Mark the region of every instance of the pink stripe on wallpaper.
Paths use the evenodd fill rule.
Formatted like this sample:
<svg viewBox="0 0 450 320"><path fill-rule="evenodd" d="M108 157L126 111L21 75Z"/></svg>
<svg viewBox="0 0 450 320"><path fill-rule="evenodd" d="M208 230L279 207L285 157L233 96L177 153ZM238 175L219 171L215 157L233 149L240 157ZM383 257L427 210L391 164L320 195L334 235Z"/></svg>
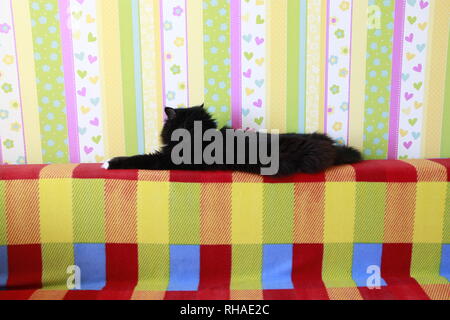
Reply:
<svg viewBox="0 0 450 320"><path fill-rule="evenodd" d="M61 33L62 49L62 55L64 70L65 91L66 103L67 120L69 144L69 151L70 161L73 163L80 163L80 154L78 134L78 121L76 95L75 73L74 69L72 36L71 23L71 19L70 0L59 0L60 29Z"/></svg>
<svg viewBox="0 0 450 320"><path fill-rule="evenodd" d="M231 25L231 70L232 75L231 84L232 85L231 92L232 118L232 124L233 128L242 128L242 81L241 74L242 70L241 55L241 0L231 0L231 11L230 13L231 17L230 21Z"/></svg>
<svg viewBox="0 0 450 320"><path fill-rule="evenodd" d="M396 159L398 154L398 143L399 123L399 119L401 95L401 86L402 64L403 48L404 26L406 0L397 0L396 3L394 23L393 55L392 64L391 100L390 105L390 127L389 132L388 155L388 159Z"/></svg>

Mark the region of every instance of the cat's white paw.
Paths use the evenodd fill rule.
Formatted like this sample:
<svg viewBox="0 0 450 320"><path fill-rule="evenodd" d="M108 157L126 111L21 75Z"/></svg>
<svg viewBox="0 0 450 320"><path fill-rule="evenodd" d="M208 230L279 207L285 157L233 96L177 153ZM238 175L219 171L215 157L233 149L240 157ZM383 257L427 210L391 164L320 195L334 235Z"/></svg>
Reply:
<svg viewBox="0 0 450 320"><path fill-rule="evenodd" d="M110 166L110 163L109 163L111 159L107 160L107 161L103 163L102 168L106 170L108 170Z"/></svg>

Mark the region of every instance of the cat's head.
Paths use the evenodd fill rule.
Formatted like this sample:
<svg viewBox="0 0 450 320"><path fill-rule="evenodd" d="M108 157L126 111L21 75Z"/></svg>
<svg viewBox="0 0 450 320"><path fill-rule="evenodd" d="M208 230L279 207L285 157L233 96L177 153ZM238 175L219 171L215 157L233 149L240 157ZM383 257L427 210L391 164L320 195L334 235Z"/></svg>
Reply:
<svg viewBox="0 0 450 320"><path fill-rule="evenodd" d="M210 129L217 128L217 125L215 121L203 106L199 106L190 108L181 108L177 109L166 107L165 111L167 119L163 127L162 133L161 135L163 144L168 145L171 141L171 137L173 132L178 129L185 129L193 132L194 128L194 121L201 121L203 131Z"/></svg>

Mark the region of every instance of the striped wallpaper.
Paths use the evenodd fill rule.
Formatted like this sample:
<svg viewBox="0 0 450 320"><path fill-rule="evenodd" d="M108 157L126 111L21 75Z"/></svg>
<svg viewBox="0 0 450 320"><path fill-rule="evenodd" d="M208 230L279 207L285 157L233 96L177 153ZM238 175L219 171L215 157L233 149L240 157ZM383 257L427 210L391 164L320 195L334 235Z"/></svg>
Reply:
<svg viewBox="0 0 450 320"><path fill-rule="evenodd" d="M0 164L100 162L113 156L151 152L159 146L159 134L164 120L163 106L184 107L205 103L220 125L256 129L278 129L283 132L326 132L340 142L360 148L368 159L394 159L450 157L450 80L449 45L450 1L445 0L75 0L0 0Z"/></svg>

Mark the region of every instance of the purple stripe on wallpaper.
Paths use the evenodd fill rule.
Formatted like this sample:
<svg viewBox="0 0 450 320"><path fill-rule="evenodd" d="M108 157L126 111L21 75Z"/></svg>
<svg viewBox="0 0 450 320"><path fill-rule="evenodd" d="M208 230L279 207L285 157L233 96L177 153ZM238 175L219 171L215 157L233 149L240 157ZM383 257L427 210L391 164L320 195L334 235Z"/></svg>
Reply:
<svg viewBox="0 0 450 320"><path fill-rule="evenodd" d="M397 159L398 151L399 116L400 110L401 88L402 59L403 53L404 22L405 16L405 10L406 0L397 0L395 9L394 28L393 50L392 71L391 90L390 113L390 122L388 150L388 159Z"/></svg>
<svg viewBox="0 0 450 320"><path fill-rule="evenodd" d="M80 153L78 133L78 119L77 110L76 91L75 76L73 54L73 48L71 24L71 19L70 0L59 0L58 5L59 3L60 26L62 46L62 55L64 70L65 92L68 132L70 161L73 163L80 163Z"/></svg>

